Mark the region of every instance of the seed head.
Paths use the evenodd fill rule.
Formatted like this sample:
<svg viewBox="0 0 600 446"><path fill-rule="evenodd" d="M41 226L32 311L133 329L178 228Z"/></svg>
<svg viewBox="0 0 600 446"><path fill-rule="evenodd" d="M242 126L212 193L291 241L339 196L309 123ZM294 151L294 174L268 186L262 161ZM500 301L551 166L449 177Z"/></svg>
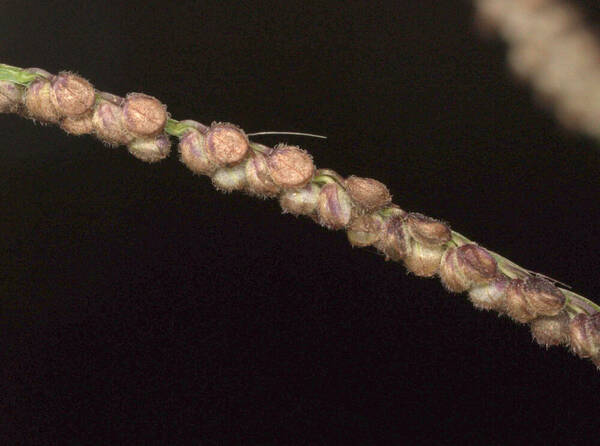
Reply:
<svg viewBox="0 0 600 446"><path fill-rule="evenodd" d="M384 225L384 221L382 217L376 214L365 214L358 217L351 221L347 231L347 235L350 242L353 246L360 247L370 246L379 241L382 236L382 229Z"/></svg>
<svg viewBox="0 0 600 446"><path fill-rule="evenodd" d="M560 290L546 280L538 277L529 277L526 279L516 279L512 280L507 289L505 302L507 312L511 317L520 322L527 322L533 319L538 315L553 316L558 314L564 306L566 299Z"/></svg>
<svg viewBox="0 0 600 446"><path fill-rule="evenodd" d="M60 118L60 114L56 109L51 99L52 91L51 81L43 78L38 78L30 84L25 93L24 102L27 114L30 117L45 123L57 123Z"/></svg>
<svg viewBox="0 0 600 446"><path fill-rule="evenodd" d="M399 261L405 258L410 250L409 237L404 218L402 215L396 215L385 219L381 236L375 245L379 250L385 254L387 260Z"/></svg>
<svg viewBox="0 0 600 446"><path fill-rule="evenodd" d="M221 167L214 172L212 179L213 185L219 190L223 192L231 192L235 190L243 190L246 186L247 182L246 181L245 168L244 164L239 164L233 167Z"/></svg>
<svg viewBox="0 0 600 446"><path fill-rule="evenodd" d="M67 72L61 72L52 79L52 92L50 97L55 108L62 116L73 117L78 116L90 110L94 104L95 98L95 93L94 88L88 81L77 75Z"/></svg>
<svg viewBox="0 0 600 446"><path fill-rule="evenodd" d="M259 197L274 197L280 192L281 188L274 183L270 177L269 174L266 158L261 152L254 152L248 159L245 165L248 192Z"/></svg>
<svg viewBox="0 0 600 446"><path fill-rule="evenodd" d="M244 132L240 129L232 124L226 123L213 123L206 133L206 151L207 155L212 162L218 166L232 166L238 164L247 154L249 147L249 142Z"/></svg>
<svg viewBox="0 0 600 446"><path fill-rule="evenodd" d="M488 283L481 285L476 285L469 290L469 299L476 308L483 310L491 310L502 311L505 307L505 298L506 290L511 280L502 274L499 274Z"/></svg>
<svg viewBox="0 0 600 446"><path fill-rule="evenodd" d="M564 311L555 316L542 316L535 319L530 322L530 329L533 337L538 344L545 347L554 346L564 344L568 344L569 340L569 335L568 328L569 320L567 315Z"/></svg>
<svg viewBox="0 0 600 446"><path fill-rule="evenodd" d="M205 137L197 129L188 129L181 138L179 143L180 161L184 163L192 172L203 175L210 175L215 171L216 167L208 158L206 152Z"/></svg>
<svg viewBox="0 0 600 446"><path fill-rule="evenodd" d="M98 138L111 145L125 145L130 143L135 138L125 128L123 124L123 114L121 107L111 101L102 100L95 108L92 118L93 127L95 133Z"/></svg>
<svg viewBox="0 0 600 446"><path fill-rule="evenodd" d="M166 107L157 99L151 96L141 93L129 93L126 97L123 106L123 119L126 129L134 135L141 137L146 137L155 136L161 133L164 129L167 119Z"/></svg>
<svg viewBox="0 0 600 446"><path fill-rule="evenodd" d="M374 179L355 176L350 176L345 181L346 189L355 204L361 207L368 212L380 209L391 202L391 196L387 187L382 183Z"/></svg>
<svg viewBox="0 0 600 446"><path fill-rule="evenodd" d="M22 105L23 97L23 89L19 86L13 83L8 81L4 81L0 80L0 113L14 113L18 111Z"/></svg>
<svg viewBox="0 0 600 446"><path fill-rule="evenodd" d="M76 135L80 135L92 133L93 129L92 113L90 112L74 117L66 117L62 119L60 123L60 127L66 132L70 134Z"/></svg>
<svg viewBox="0 0 600 446"><path fill-rule="evenodd" d="M320 192L320 188L316 185L312 183L309 183L301 189L289 189L282 192L280 196L279 201L284 213L289 213L297 216L300 215L305 215L309 216L314 214L317 208Z"/></svg>
<svg viewBox="0 0 600 446"><path fill-rule="evenodd" d="M571 348L575 354L582 358L593 358L597 360L600 354L600 312L593 315L579 314L572 319L568 325L568 329Z"/></svg>
<svg viewBox="0 0 600 446"><path fill-rule="evenodd" d="M291 146L280 144L274 148L272 152L267 157L267 163L270 176L274 183L284 188L300 188L306 185L310 181L313 176L315 169L311 156L305 151L296 146Z"/></svg>
<svg viewBox="0 0 600 446"><path fill-rule="evenodd" d="M347 226L350 220L352 211L352 202L346 191L336 183L328 183L322 187L319 196L317 209L318 211L318 220L321 225L334 230L341 229Z"/></svg>
<svg viewBox="0 0 600 446"><path fill-rule="evenodd" d="M145 139L139 138L132 141L128 146L129 152L140 160L148 162L156 162L163 159L169 155L171 146L171 142L166 134L161 134L156 137Z"/></svg>
<svg viewBox="0 0 600 446"><path fill-rule="evenodd" d="M441 262L440 271L440 276L442 283L447 290L453 292L462 292L467 290L476 285L482 285L488 282L497 275L497 264L495 260L486 250L475 244L467 244L456 248L451 248L446 251Z"/></svg>

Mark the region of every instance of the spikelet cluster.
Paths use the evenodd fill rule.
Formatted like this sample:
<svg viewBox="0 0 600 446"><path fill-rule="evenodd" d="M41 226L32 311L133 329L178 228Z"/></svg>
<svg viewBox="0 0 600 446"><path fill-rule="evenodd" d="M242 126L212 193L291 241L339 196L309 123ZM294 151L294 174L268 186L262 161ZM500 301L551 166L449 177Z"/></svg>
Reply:
<svg viewBox="0 0 600 446"><path fill-rule="evenodd" d="M530 83L537 97L544 106L550 107L561 124L568 128L588 135L596 139L600 138L600 128L597 124L600 113L600 42L580 12L570 3L558 0L475 0L476 18L483 29L499 34L508 44L508 64L519 80Z"/></svg>
<svg viewBox="0 0 600 446"><path fill-rule="evenodd" d="M37 77L25 87L9 82L0 82L0 111L17 113L44 123L56 123L71 134L92 134L109 145L126 145L130 153L142 160L150 162L158 161L169 154L171 144L167 133L178 138L179 160L195 174L209 176L216 189L224 192L241 191L253 196L278 199L284 213L306 216L329 230L345 230L349 241L353 247L374 247L388 260L402 262L410 273L422 277L439 277L444 287L451 293L465 293L476 308L495 311L530 327L534 339L542 346L566 345L580 357L589 358L600 367L600 314L584 299L578 301L575 295L559 288L546 278L523 269L452 231L447 223L415 212L407 212L391 202L391 195L387 187L377 180L352 175L345 177L330 169L317 169L310 154L298 146L283 144L270 147L251 142L242 129L230 123L214 122L209 126L190 120L176 122L176 127L166 128L168 117L165 106L153 97L140 93L130 93L124 98L95 90L89 82L73 73L62 72L55 76L38 69L31 70Z"/></svg>
<svg viewBox="0 0 600 446"><path fill-rule="evenodd" d="M66 132L75 135L92 134L105 143L112 146L126 145L131 154L144 161L153 162L163 159L170 153L171 143L169 137L164 131L168 116L165 106L155 98L141 93L130 93L124 98L108 93L95 90L91 83L77 74L65 71L55 75L38 68L32 68L25 71L38 76L26 87L6 81L0 81L0 112L11 112L20 114L44 124L57 124Z"/></svg>

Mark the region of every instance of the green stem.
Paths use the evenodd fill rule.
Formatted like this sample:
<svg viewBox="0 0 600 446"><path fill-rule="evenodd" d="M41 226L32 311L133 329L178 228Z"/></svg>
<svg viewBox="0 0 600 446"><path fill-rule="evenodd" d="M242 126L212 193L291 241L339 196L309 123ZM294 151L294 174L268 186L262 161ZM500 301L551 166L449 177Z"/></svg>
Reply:
<svg viewBox="0 0 600 446"><path fill-rule="evenodd" d="M171 118L169 118L165 126L165 132L170 135L180 138L190 128L190 126L181 123L181 122Z"/></svg>
<svg viewBox="0 0 600 446"><path fill-rule="evenodd" d="M30 85L39 75L32 73L20 68L4 64L0 64L0 80L7 81L21 85L26 87Z"/></svg>

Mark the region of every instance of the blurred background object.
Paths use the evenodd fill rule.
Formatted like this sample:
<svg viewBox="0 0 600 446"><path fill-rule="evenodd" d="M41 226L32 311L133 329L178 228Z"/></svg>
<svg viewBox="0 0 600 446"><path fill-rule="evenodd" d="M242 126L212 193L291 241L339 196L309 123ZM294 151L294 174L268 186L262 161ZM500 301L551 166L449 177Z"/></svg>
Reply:
<svg viewBox="0 0 600 446"><path fill-rule="evenodd" d="M600 142L600 42L597 34L576 3L559 0L475 0L476 22L481 31L488 35L497 35L504 39L508 45L507 62L517 80L529 83L539 103L552 110L560 124L571 130L581 132Z"/></svg>

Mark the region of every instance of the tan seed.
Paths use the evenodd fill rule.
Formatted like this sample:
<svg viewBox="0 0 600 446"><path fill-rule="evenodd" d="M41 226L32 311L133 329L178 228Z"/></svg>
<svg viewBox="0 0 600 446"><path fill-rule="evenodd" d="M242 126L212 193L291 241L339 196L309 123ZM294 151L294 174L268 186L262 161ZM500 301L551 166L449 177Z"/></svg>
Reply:
<svg viewBox="0 0 600 446"><path fill-rule="evenodd" d="M139 137L150 136L155 136L162 132L167 120L167 113L164 105L154 97L139 93L130 93L127 96L123 105L123 117L125 126L129 132Z"/></svg>
<svg viewBox="0 0 600 446"><path fill-rule="evenodd" d="M247 138L243 131L231 124L225 123L218 123L212 125L206 134L206 151L207 155L212 162L219 166L232 166L238 164L246 155L249 149L249 143Z"/></svg>
<svg viewBox="0 0 600 446"><path fill-rule="evenodd" d="M305 151L296 146L278 145L273 150L267 157L267 162L270 176L274 183L285 188L299 188L307 184L313 176L315 169L311 156Z"/></svg>
<svg viewBox="0 0 600 446"><path fill-rule="evenodd" d="M94 104L95 98L95 94L94 87L86 80L79 76L72 73L64 72L60 72L52 81L52 90L51 99L55 107L61 115L71 117L80 115L90 110Z"/></svg>

